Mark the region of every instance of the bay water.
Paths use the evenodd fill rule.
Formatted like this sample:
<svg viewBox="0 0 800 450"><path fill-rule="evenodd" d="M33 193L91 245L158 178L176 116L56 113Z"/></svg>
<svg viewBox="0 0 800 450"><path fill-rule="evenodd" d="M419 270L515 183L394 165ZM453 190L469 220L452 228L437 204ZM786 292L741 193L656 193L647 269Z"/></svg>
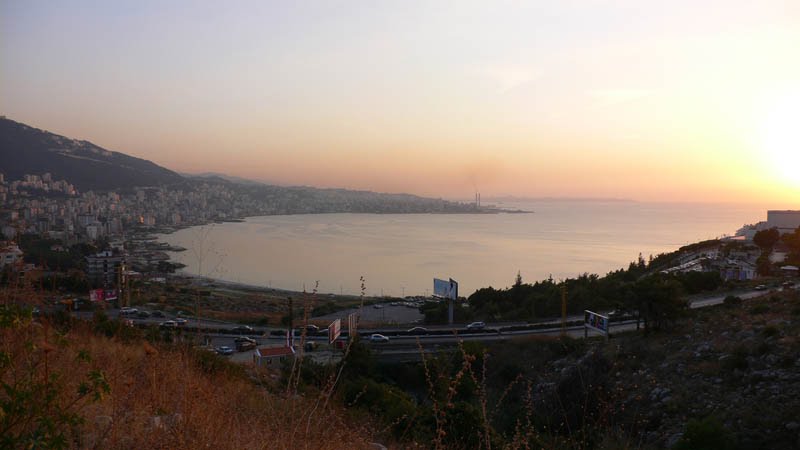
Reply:
<svg viewBox="0 0 800 450"><path fill-rule="evenodd" d="M556 280L588 273L603 274L626 266L641 254L645 257L675 250L683 245L732 234L745 223L753 223L766 218L766 209L757 205L671 203L649 203L629 201L563 200L533 200L497 203L500 207L532 211L526 214L321 214L251 217L242 222L226 223L187 228L158 237L161 241L187 248L185 252L171 253L172 260L186 264L184 272L232 282L297 291L317 289L321 293L360 294L363 276L366 295L408 296L431 294L433 278L452 278L459 282L459 294L466 297L480 287L510 287L519 271L525 283L552 277Z"/></svg>

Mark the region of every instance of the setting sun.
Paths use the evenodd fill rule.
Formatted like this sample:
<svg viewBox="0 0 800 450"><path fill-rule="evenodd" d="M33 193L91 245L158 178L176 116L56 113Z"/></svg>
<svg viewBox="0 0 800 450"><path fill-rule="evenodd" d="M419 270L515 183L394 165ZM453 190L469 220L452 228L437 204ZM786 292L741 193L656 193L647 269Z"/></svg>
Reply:
<svg viewBox="0 0 800 450"><path fill-rule="evenodd" d="M776 97L769 102L765 109L761 125L759 129L759 148L782 181L788 183L794 187L800 186L800 129L797 124L800 117L800 88Z"/></svg>

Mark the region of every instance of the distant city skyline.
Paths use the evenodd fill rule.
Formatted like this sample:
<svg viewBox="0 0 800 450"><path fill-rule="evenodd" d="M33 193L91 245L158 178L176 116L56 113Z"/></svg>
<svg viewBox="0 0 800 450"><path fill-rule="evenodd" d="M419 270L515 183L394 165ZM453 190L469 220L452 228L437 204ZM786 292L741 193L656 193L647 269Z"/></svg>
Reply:
<svg viewBox="0 0 800 450"><path fill-rule="evenodd" d="M800 57L800 1L679 1L666 3L637 1L361 2L159 2L11 1L0 3L0 113L16 121L148 160L182 173L215 172L269 183L355 189L468 199L477 190L484 196L625 198L634 200L760 202L772 208L796 208L800 193Z"/></svg>

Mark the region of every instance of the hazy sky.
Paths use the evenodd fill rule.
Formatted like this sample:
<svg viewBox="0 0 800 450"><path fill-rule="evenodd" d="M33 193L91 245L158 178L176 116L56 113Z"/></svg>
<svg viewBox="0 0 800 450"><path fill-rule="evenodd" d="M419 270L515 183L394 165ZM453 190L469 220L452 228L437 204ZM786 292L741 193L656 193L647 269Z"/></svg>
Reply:
<svg viewBox="0 0 800 450"><path fill-rule="evenodd" d="M146 159L183 172L213 171L274 182L470 198L476 188L484 195L620 197L648 200L769 201L772 205L798 206L800 191L800 1L571 1L262 1L3 1L0 5L0 115Z"/></svg>

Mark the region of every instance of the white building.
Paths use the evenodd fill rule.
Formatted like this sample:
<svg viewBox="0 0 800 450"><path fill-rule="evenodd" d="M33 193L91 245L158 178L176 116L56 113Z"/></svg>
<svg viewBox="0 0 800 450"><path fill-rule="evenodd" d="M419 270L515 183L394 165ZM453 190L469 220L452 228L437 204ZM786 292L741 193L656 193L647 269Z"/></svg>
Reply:
<svg viewBox="0 0 800 450"><path fill-rule="evenodd" d="M800 210L769 210L767 213L767 229L775 227L783 234L792 232L800 226Z"/></svg>
<svg viewBox="0 0 800 450"><path fill-rule="evenodd" d="M7 243L7 244L0 246L0 268L10 265L22 260L23 256L23 253L15 243Z"/></svg>

